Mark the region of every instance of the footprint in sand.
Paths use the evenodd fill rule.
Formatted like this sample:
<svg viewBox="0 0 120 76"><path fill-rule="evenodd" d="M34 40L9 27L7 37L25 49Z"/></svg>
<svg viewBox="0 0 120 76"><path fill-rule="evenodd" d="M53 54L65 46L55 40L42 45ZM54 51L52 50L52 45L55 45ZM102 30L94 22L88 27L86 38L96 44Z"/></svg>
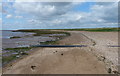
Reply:
<svg viewBox="0 0 120 76"><path fill-rule="evenodd" d="M31 70L35 70L35 67L37 66L31 66Z"/></svg>

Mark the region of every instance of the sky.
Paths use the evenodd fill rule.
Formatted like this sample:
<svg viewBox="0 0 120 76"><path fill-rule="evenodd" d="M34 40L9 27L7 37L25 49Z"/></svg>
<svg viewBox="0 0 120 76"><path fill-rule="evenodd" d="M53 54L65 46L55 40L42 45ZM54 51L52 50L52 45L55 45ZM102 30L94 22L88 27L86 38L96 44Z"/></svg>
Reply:
<svg viewBox="0 0 120 76"><path fill-rule="evenodd" d="M2 30L8 30L25 29L65 29L82 28L93 28L110 27L118 27L118 3L116 2L17 2L17 0L15 0L11 2L4 2L0 3L0 6L2 6L0 13L1 18L0 19L0 24L2 21Z"/></svg>

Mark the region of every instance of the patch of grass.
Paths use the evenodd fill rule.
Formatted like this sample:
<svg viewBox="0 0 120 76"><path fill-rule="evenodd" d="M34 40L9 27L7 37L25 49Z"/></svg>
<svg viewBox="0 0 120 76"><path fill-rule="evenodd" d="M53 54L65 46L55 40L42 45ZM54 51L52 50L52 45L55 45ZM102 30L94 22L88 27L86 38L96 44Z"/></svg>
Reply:
<svg viewBox="0 0 120 76"><path fill-rule="evenodd" d="M62 29L60 30L71 31L84 31L97 32L115 32L120 31L120 28L85 28L83 29Z"/></svg>
<svg viewBox="0 0 120 76"><path fill-rule="evenodd" d="M16 36L12 36L14 37L10 37L10 39L20 38L22 37Z"/></svg>

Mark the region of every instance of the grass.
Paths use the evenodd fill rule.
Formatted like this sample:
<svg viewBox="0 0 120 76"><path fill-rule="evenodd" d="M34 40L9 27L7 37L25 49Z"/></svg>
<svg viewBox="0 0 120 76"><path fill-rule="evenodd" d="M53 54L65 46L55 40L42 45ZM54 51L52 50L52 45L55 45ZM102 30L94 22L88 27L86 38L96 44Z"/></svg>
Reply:
<svg viewBox="0 0 120 76"><path fill-rule="evenodd" d="M84 29L61 29L61 30L65 30L65 31L90 31L90 32L117 32L117 31L120 31L120 29L119 28L84 28ZM59 30L60 30L60 29Z"/></svg>
<svg viewBox="0 0 120 76"><path fill-rule="evenodd" d="M35 33L34 36L40 36L46 34L64 34L69 35L71 34L67 32L55 31L50 30L46 30L34 29L36 30L30 29L32 30L17 30L12 32L26 32Z"/></svg>
<svg viewBox="0 0 120 76"><path fill-rule="evenodd" d="M10 39L20 38L22 37L16 36L12 36L14 37L10 37Z"/></svg>
<svg viewBox="0 0 120 76"><path fill-rule="evenodd" d="M33 35L35 36L39 36L45 34L64 34L69 35L71 34L67 32L55 31L51 31L54 30L59 30L72 31L84 31L97 32L113 32L120 31L120 28L85 28L81 29L75 28L77 29L36 29L32 30L34 29L28 30L17 30L13 32L26 32L37 33Z"/></svg>

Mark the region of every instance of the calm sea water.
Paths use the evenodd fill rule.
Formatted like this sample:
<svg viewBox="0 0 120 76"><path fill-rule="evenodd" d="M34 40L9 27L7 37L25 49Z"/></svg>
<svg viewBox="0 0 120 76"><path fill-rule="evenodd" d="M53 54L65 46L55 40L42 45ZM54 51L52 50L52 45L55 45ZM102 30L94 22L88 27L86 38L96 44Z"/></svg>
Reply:
<svg viewBox="0 0 120 76"><path fill-rule="evenodd" d="M32 35L34 33L30 33L18 32L13 32L9 30L2 30L2 38L9 38L15 36L21 36L30 35L31 34Z"/></svg>

